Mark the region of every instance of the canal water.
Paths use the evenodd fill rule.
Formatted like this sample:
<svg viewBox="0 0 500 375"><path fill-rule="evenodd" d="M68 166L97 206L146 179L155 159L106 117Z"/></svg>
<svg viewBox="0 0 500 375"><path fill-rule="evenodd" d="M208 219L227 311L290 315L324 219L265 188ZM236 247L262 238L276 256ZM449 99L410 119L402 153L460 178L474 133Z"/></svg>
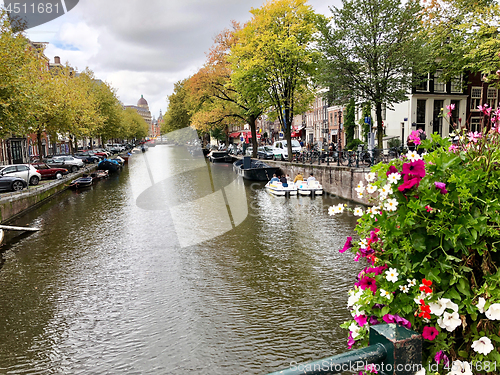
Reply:
<svg viewBox="0 0 500 375"><path fill-rule="evenodd" d="M338 325L349 317L346 292L352 285L359 269L352 256L338 252L355 225L355 219L349 215L328 217L328 207L341 201L331 197L294 197L290 199L270 196L261 184L242 180L225 164L207 164L204 159L183 148L162 145L133 156L122 172L81 192L67 191L13 223L42 228L39 232L27 236L9 237L1 249L0 288L0 374L264 374L298 363L327 357L346 350L347 334Z"/></svg>

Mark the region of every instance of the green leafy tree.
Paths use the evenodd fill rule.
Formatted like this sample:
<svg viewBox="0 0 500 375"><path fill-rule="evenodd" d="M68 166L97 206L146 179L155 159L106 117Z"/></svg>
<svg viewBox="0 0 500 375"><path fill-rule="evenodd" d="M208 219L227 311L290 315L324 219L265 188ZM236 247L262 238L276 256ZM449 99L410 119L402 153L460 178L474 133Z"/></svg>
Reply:
<svg viewBox="0 0 500 375"><path fill-rule="evenodd" d="M174 88L174 92L168 96L168 107L164 117L164 123L162 129L162 133L167 133L190 126L192 114L190 100L189 92L185 87L187 79L175 83Z"/></svg>
<svg viewBox="0 0 500 375"><path fill-rule="evenodd" d="M128 139L143 139L147 136L149 131L149 127L146 121L135 110L131 108L127 108L120 113L121 120L120 129L121 130L119 134L122 137Z"/></svg>
<svg viewBox="0 0 500 375"><path fill-rule="evenodd" d="M351 97L372 103L376 112L378 147L382 148L383 131L382 118L383 103L389 105L407 100L407 95L413 82L413 74L427 69L426 55L423 51L423 43L417 33L421 27L420 13L421 9L417 1L385 0L343 0L342 8L332 8L333 18L331 25L324 25L321 30L322 34L320 45L325 57L322 78L324 86L333 90L333 97L343 101Z"/></svg>
<svg viewBox="0 0 500 375"><path fill-rule="evenodd" d="M229 58L233 68L232 80L237 90L242 96L255 102L263 101L264 107L274 109L284 132L288 145L288 158L292 159L291 134L291 127L293 119L295 113L302 113L309 107L314 97L313 84L312 78L316 72L320 55L314 48L319 23L326 23L324 17L317 15L305 0L277 0L268 2L262 7L251 11L253 16L243 29L237 32L238 42L231 50Z"/></svg>
<svg viewBox="0 0 500 375"><path fill-rule="evenodd" d="M355 103L354 98L351 98L348 105L347 104L344 120L344 126L346 138L346 149L352 149L356 146L354 136L356 124L355 123Z"/></svg>

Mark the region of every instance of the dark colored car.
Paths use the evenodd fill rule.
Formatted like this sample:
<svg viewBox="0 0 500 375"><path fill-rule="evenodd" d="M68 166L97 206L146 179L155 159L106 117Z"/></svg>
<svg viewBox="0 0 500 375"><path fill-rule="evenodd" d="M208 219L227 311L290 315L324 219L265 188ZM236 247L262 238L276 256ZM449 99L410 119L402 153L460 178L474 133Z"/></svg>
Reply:
<svg viewBox="0 0 500 375"><path fill-rule="evenodd" d="M259 159L272 159L274 154L273 153L273 148L270 146L259 146L258 149L257 155Z"/></svg>
<svg viewBox="0 0 500 375"><path fill-rule="evenodd" d="M75 158L78 158L82 160L86 163L97 163L103 159L99 156L89 151L86 151L82 152L78 152L80 153L74 155Z"/></svg>
<svg viewBox="0 0 500 375"><path fill-rule="evenodd" d="M42 179L49 179L53 178L58 179L62 178L64 174L65 175L68 174L68 170L64 168L51 167L45 163L35 163L37 164L33 164L33 165L42 176Z"/></svg>
<svg viewBox="0 0 500 375"><path fill-rule="evenodd" d="M13 176L0 176L0 190L5 191L18 191L23 190L26 186L27 188L27 184L25 180L21 178Z"/></svg>

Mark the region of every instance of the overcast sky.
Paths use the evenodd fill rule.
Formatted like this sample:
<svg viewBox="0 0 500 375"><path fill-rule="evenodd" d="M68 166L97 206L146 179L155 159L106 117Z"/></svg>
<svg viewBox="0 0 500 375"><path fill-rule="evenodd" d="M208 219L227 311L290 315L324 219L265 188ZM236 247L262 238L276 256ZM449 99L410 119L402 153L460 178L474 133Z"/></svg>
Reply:
<svg viewBox="0 0 500 375"><path fill-rule="evenodd" d="M157 117L160 110L164 113L167 107L166 97L173 92L173 84L197 72L205 60L205 54L213 43L213 37L225 28L229 27L231 19L243 22L250 20L250 8L260 8L266 1L259 0L145 0L81 0L75 8L61 17L44 25L28 30L28 36L32 41L49 42L45 54L53 61L54 56L60 56L62 64L66 62L80 70L88 67L95 72L96 77L108 82L117 89L119 99L125 104L136 104L142 93L149 104L152 114ZM316 12L330 16L329 6L341 6L341 0L308 0Z"/></svg>

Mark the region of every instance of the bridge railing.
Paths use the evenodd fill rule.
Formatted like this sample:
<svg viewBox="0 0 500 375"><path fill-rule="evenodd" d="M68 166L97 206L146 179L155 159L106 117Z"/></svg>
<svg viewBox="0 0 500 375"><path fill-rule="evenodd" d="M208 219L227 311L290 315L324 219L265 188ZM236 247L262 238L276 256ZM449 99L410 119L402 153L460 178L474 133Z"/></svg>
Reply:
<svg viewBox="0 0 500 375"><path fill-rule="evenodd" d="M346 372L354 372L365 371L366 365L373 365L379 374L390 375L413 375L422 368L422 339L421 335L404 327L394 324L385 324L370 327L369 340L370 345L368 347L344 353L312 362L300 364L293 362L289 368L274 372L267 375L321 375L336 374Z"/></svg>

